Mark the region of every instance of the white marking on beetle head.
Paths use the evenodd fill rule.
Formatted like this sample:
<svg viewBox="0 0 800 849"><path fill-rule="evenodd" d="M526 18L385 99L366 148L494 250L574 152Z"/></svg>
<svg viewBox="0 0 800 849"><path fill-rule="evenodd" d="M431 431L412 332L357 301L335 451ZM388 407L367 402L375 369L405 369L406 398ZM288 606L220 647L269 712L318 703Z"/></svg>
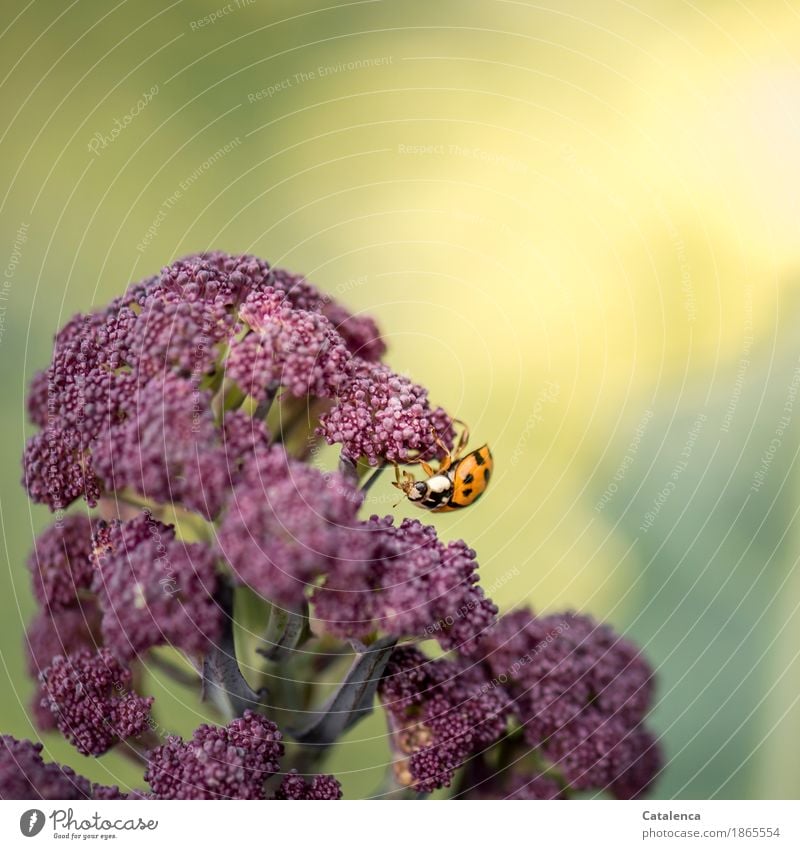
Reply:
<svg viewBox="0 0 800 849"><path fill-rule="evenodd" d="M438 494L447 491L451 486L451 481L445 474L432 476L426 483L430 491Z"/></svg>

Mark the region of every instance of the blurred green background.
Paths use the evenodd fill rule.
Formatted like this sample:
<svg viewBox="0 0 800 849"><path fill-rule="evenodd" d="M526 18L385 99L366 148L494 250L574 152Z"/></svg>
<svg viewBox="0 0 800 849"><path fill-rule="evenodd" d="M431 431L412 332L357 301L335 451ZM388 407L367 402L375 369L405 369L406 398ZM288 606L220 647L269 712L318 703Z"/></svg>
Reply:
<svg viewBox="0 0 800 849"><path fill-rule="evenodd" d="M53 333L73 312L101 304L179 255L209 248L251 252L300 272L357 311L375 314L390 344L389 363L430 388L432 399L469 422L475 439L492 444L498 469L489 495L472 510L435 519L443 538L465 537L478 552L484 584L504 609L526 600L539 609L579 608L606 619L641 642L660 675L659 704L653 719L667 749L668 766L654 793L662 797L797 797L800 787L796 740L800 727L798 484L800 349L797 345L800 169L800 8L780 0L754 4L561 0L551 8L515 0L396 2L82 2L6 4L1 29L0 329L2 493L0 729L21 736L34 736L26 714L30 688L23 671L22 631L33 609L24 563L34 533L49 520L44 509L29 505L18 483L26 380L49 359ZM388 755L378 717L356 728L332 763L350 797L373 789ZM54 738L47 751L100 781L136 781L137 770L113 755L91 763ZM186 733L205 710L186 694L157 686L162 720ZM385 480L374 505L385 513L393 497Z"/></svg>

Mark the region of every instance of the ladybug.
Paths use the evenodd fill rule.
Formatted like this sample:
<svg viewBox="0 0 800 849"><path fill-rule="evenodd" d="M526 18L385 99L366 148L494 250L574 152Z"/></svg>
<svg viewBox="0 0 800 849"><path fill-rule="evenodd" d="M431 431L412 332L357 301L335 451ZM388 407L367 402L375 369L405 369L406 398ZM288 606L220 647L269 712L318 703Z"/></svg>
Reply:
<svg viewBox="0 0 800 849"><path fill-rule="evenodd" d="M469 439L469 429L460 421L463 427L456 449L451 454L449 451L437 470L424 461L418 461L427 476L426 480L418 481L407 471L400 472L399 464L395 463L396 480L391 484L401 490L412 503L431 512L448 512L466 507L477 501L487 487L493 471L493 457L487 444L468 453L463 454ZM436 443L447 452L446 446L437 438Z"/></svg>

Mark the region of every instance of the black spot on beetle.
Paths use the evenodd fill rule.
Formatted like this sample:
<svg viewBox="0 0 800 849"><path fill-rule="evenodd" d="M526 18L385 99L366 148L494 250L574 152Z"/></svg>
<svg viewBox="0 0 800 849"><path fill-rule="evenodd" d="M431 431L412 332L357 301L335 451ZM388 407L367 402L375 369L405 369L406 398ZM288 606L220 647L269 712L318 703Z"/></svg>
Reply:
<svg viewBox="0 0 800 849"><path fill-rule="evenodd" d="M484 468L484 479L486 483L488 483L490 476L490 469L486 468L485 470Z"/></svg>
<svg viewBox="0 0 800 849"><path fill-rule="evenodd" d="M472 493L473 492L472 488L467 488L462 491L462 495L466 497L469 497Z"/></svg>
<svg viewBox="0 0 800 849"><path fill-rule="evenodd" d="M474 478L473 474L469 473L464 477L463 481L465 484L469 484L473 482Z"/></svg>
<svg viewBox="0 0 800 849"><path fill-rule="evenodd" d="M485 465L485 458L481 455L479 450L476 450L472 455L474 458L477 465Z"/></svg>

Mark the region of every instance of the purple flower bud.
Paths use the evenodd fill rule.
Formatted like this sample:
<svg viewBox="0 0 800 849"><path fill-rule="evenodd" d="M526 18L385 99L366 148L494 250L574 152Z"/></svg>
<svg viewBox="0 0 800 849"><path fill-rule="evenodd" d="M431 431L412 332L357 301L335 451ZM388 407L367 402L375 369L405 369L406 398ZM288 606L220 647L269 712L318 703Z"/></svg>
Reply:
<svg viewBox="0 0 800 849"><path fill-rule="evenodd" d="M502 618L471 655L484 660L495 680L508 689L513 699L514 711L529 745L540 749L573 789L600 788L628 796L640 794L653 780L661 762L658 746L641 724L652 703L654 673L637 648L606 625L574 613L558 614L538 618L526 610L518 610Z"/></svg>
<svg viewBox="0 0 800 849"><path fill-rule="evenodd" d="M237 383L244 392L262 401L271 387L285 386L296 398L308 395L324 398L332 397L343 379L350 355L341 337L326 318L320 314L293 308L285 294L275 289L268 287L250 294L240 310L240 317L253 332L240 341L232 343L226 363L226 375Z"/></svg>
<svg viewBox="0 0 800 849"><path fill-rule="evenodd" d="M190 380L197 386L205 375L212 373L221 353L219 349L221 343L234 332L235 317L227 313L224 306L214 306L201 301L186 301L169 292L164 298L151 296L146 299L133 330L131 363L135 373L138 387L142 387L151 379L163 379L172 373Z"/></svg>
<svg viewBox="0 0 800 849"><path fill-rule="evenodd" d="M127 339L136 314L115 301L107 310L90 315L74 317L57 336L52 360L48 369L34 378L29 405L30 418L45 429L28 441L23 459L24 474L23 481L32 500L47 504L53 511L63 509L82 495L93 506L99 496L99 485L93 470L89 451L91 442L102 429L110 426L120 419L122 406L133 386L129 373L120 370L125 363Z"/></svg>
<svg viewBox="0 0 800 849"><path fill-rule="evenodd" d="M9 735L0 735L0 798L7 800L63 800L90 799L94 797L91 783L85 778L76 774L71 768L54 763L45 763L41 755L43 747L41 743L34 743L29 740L19 740Z"/></svg>
<svg viewBox="0 0 800 849"><path fill-rule="evenodd" d="M388 715L393 747L396 754L395 773L399 783L426 792L450 785L455 773L472 755L480 752L500 739L505 734L509 709L508 698L502 688L492 687L484 671L478 666L459 660L429 660L417 648L397 648L391 657L379 689L381 701Z"/></svg>
<svg viewBox="0 0 800 849"><path fill-rule="evenodd" d="M386 349L378 328L373 319L367 316L354 316L347 309L330 297L321 293L301 275L296 275L283 269L272 269L268 283L285 294L296 309L320 313L330 321L343 339L349 351L366 361L378 361Z"/></svg>
<svg viewBox="0 0 800 849"><path fill-rule="evenodd" d="M47 504L52 511L64 509L82 495L92 507L100 495L99 483L94 472L90 450L92 442L101 431L112 426L122 419L134 385L131 375L126 368L131 355L128 347L136 313L117 299L104 311L74 317L57 336L50 368L35 377L29 407L31 419L45 428L28 441L23 459L23 482L33 500Z"/></svg>
<svg viewBox="0 0 800 849"><path fill-rule="evenodd" d="M276 447L258 454L244 471L223 519L218 536L220 550L233 568L238 579L271 600L295 609L302 603L306 589L317 576L328 571L333 563L350 552L359 535L353 528L362 497L339 473L325 474L287 456L282 447Z"/></svg>
<svg viewBox="0 0 800 849"><path fill-rule="evenodd" d="M144 798L144 796L137 793L129 794L122 792L117 785L108 786L92 783L92 798L96 800L125 800L131 798Z"/></svg>
<svg viewBox="0 0 800 849"><path fill-rule="evenodd" d="M254 286L261 286L269 269L268 264L254 257L246 256L230 256L222 252L214 252L191 255L178 260L163 269L148 291L161 298L203 304L218 311L233 311Z"/></svg>
<svg viewBox="0 0 800 849"><path fill-rule="evenodd" d="M150 711L153 699L140 697L130 690L132 676L130 670L123 666L110 650L103 648L96 653L82 650L65 657L57 657L42 675L46 702L55 718L58 729L82 754L98 756L106 752L118 741L139 734L149 727Z"/></svg>
<svg viewBox="0 0 800 849"><path fill-rule="evenodd" d="M299 310L320 313L331 321L344 340L350 352L370 361L378 360L386 350L375 322L370 317L353 315L335 300L323 294L301 275L296 275L284 269L270 267L265 261L250 255L233 256L220 251L213 251L188 257L178 262L190 264L203 263L205 268L224 273L236 285L232 287L242 301L250 292L259 291L269 286L279 290L286 295L292 307Z"/></svg>
<svg viewBox="0 0 800 849"><path fill-rule="evenodd" d="M427 396L427 390L396 374L383 364L369 364L354 357L348 367L348 376L338 392L335 407L321 417L317 433L325 438L329 444L342 444L342 454L355 461L364 456L371 465L377 465L381 460L403 462L418 456L430 459L444 455L437 442L437 437L448 449L452 447L454 435L451 418L440 408L431 408Z"/></svg>
<svg viewBox="0 0 800 849"><path fill-rule="evenodd" d="M640 726L625 737L621 743L620 751L617 756L617 767L611 789L614 796L619 799L633 799L641 797L648 790L663 767L663 752L658 740L646 729Z"/></svg>
<svg viewBox="0 0 800 849"><path fill-rule="evenodd" d="M79 606L58 610L52 613L41 612L31 621L26 634L26 648L28 672L37 684L31 705L31 712L37 728L42 731L55 728L55 720L49 708L44 704L45 690L39 683L40 674L52 664L54 658L84 649L97 649L100 641L100 614L94 600L83 600Z"/></svg>
<svg viewBox="0 0 800 849"><path fill-rule="evenodd" d="M445 544L438 540L435 529L408 518L395 527L391 517L380 518L373 516L361 529L348 550L332 563L324 584L314 594L315 613L330 633L346 637L364 637L375 631L397 636L413 636L436 639L447 650L472 644L493 622L498 610L479 586L474 552L459 540Z"/></svg>
<svg viewBox="0 0 800 849"><path fill-rule="evenodd" d="M543 748L545 755L564 777L572 789L600 789L609 791L620 798L634 798L642 794L654 780L661 764L660 748L646 730L640 726L630 727L618 715L604 718L596 714L588 714L562 728Z"/></svg>
<svg viewBox="0 0 800 849"><path fill-rule="evenodd" d="M368 316L355 316L349 313L346 309L336 302L327 302L322 309L322 313L332 324L344 340L349 351L364 360L377 363L386 351L386 346L380 335L380 331L372 318Z"/></svg>
<svg viewBox="0 0 800 849"><path fill-rule="evenodd" d="M279 770L279 763L284 753L281 735L274 723L248 709L242 717L223 727L203 725L196 729L190 741L185 743L178 737L169 737L166 743L151 752L145 778L159 799L264 799L264 781Z"/></svg>
<svg viewBox="0 0 800 849"><path fill-rule="evenodd" d="M132 657L156 645L169 644L190 653L201 653L219 636L222 623L221 612L213 597L217 587L214 552L203 543L185 543L176 539L174 527L161 523L146 512L127 522L114 521L97 535L97 570L94 584L103 614L102 627L105 644L113 647L120 657Z"/></svg>
<svg viewBox="0 0 800 849"><path fill-rule="evenodd" d="M48 404L49 396L49 368L35 373L29 386L26 402L28 417L31 422L43 428L47 426L49 418Z"/></svg>
<svg viewBox="0 0 800 849"><path fill-rule="evenodd" d="M91 440L101 429L118 420L121 414L120 408L133 386L129 373L125 368L129 362L132 331L138 315L119 299L112 302L106 309L86 315L76 315L57 335L52 359L49 368L36 375L32 383L28 406L31 420L42 427L55 425L69 431L76 446L85 450Z"/></svg>
<svg viewBox="0 0 800 849"><path fill-rule="evenodd" d="M342 791L340 783L331 775L315 775L310 781L293 770L286 774L274 796L275 799L284 800L337 800L342 798Z"/></svg>
<svg viewBox="0 0 800 849"><path fill-rule="evenodd" d="M261 424L240 412L230 413L225 429L216 428L210 405L210 393L197 391L189 381L170 375L164 379L155 379L144 388L137 399L136 416L107 433L95 451L95 467L109 489L131 488L144 497L160 503L177 503L210 519L218 514L248 455L256 444L266 444L266 432Z"/></svg>
<svg viewBox="0 0 800 849"><path fill-rule="evenodd" d="M177 261L170 267L162 271L161 282L166 281L174 288L184 294L195 294L208 300L211 295L218 298L230 306L234 306L244 301L250 292L271 284L272 270L266 261L251 255L230 255L222 251L212 251L190 255ZM212 286L212 291L208 291L209 282ZM186 293L186 286L190 287L190 292Z"/></svg>
<svg viewBox="0 0 800 849"><path fill-rule="evenodd" d="M23 457L24 483L32 499L59 511L82 496L94 507L102 490L130 486L164 502L173 499L209 518L216 516L230 487L225 485L231 474L218 450L204 451L219 446L206 385L218 385L231 342L228 370L247 392L261 400L277 381L297 397L307 393L330 398L344 379L348 360L354 350L365 360L378 357L384 349L373 321L355 317L299 277L275 270L257 258L212 252L180 259L154 277L137 284L101 311L75 316L57 336L50 367L34 376L28 403L30 419L44 430L30 438ZM256 332L240 339L239 308Z"/></svg>
<svg viewBox="0 0 800 849"><path fill-rule="evenodd" d="M52 511L64 509L82 495L91 507L96 504L100 494L99 482L92 467L91 460L86 452L75 446L75 433L54 427L35 435L27 442L23 458L23 484L34 502L46 504Z"/></svg>
<svg viewBox="0 0 800 849"><path fill-rule="evenodd" d="M60 524L53 525L41 534L37 540L28 562L32 577L34 594L41 605L54 612L73 605L90 589L93 575L91 559L92 547L92 528L89 519L81 515L67 516Z"/></svg>
<svg viewBox="0 0 800 849"><path fill-rule="evenodd" d="M633 726L642 720L651 705L653 688L653 671L632 643L616 634L608 625L596 623L593 619L573 613L559 614L537 618L527 611L521 610L503 617L478 651L487 651L486 658L494 675L502 679L507 676L525 725L526 738L534 745L539 745L572 721L588 714L596 714L603 718L617 716Z"/></svg>

